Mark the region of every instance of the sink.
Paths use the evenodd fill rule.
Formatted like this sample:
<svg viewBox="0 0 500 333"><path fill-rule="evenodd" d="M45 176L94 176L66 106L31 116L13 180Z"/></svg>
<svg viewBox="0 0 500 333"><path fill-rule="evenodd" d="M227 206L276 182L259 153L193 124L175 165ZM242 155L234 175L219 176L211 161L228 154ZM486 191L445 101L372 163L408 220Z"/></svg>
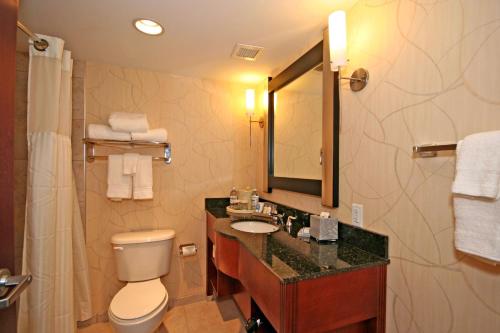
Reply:
<svg viewBox="0 0 500 333"><path fill-rule="evenodd" d="M231 224L231 228L241 231L251 233L269 233L274 232L279 230L279 227L265 222L253 220L246 220L248 221L235 222Z"/></svg>

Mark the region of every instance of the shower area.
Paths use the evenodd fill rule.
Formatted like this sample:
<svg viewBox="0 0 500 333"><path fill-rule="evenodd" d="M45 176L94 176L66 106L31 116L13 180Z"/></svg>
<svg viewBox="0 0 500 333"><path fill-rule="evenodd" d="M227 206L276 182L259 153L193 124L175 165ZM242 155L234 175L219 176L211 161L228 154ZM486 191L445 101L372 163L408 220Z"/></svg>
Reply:
<svg viewBox="0 0 500 333"><path fill-rule="evenodd" d="M85 191L83 150L82 139L84 135L84 79L85 63L71 59L71 50L65 50L65 40L51 36L35 35L18 20L18 28L30 37L28 52L16 52L15 116L14 139L14 183L15 275L32 275L31 283L21 295L17 303L18 318L17 323L18 332L75 332L78 321L89 321L92 317L89 270L84 237Z"/></svg>

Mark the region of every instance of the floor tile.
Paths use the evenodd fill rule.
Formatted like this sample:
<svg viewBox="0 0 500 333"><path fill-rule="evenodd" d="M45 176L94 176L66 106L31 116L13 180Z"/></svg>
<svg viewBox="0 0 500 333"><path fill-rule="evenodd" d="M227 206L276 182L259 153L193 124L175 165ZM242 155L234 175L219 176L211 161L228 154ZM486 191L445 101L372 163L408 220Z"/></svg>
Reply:
<svg viewBox="0 0 500 333"><path fill-rule="evenodd" d="M235 307L231 300L229 301L223 301L218 304L213 301L204 301L175 307L168 310L163 321L163 326L157 332L164 333L244 333L242 322L239 317L234 311ZM77 333L114 333L109 323L98 323L85 328L79 329ZM220 315L222 311L225 315Z"/></svg>
<svg viewBox="0 0 500 333"><path fill-rule="evenodd" d="M94 324L87 327L78 329L78 333L114 333L112 328L110 324L108 323L96 323L98 324Z"/></svg>

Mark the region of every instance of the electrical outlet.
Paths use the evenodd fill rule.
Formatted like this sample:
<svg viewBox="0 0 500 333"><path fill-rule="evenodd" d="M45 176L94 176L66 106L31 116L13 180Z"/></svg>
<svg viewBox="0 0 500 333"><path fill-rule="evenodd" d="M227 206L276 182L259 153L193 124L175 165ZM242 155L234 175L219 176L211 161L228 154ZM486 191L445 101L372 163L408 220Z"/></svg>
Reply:
<svg viewBox="0 0 500 333"><path fill-rule="evenodd" d="M359 227L363 227L363 205L354 203L352 205L352 224Z"/></svg>

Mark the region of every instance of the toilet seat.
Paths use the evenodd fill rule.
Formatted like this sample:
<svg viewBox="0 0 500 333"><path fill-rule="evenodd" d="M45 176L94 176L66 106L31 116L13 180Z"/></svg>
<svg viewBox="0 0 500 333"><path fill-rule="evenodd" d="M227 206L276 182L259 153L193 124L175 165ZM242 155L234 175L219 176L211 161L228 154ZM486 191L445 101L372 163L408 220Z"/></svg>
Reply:
<svg viewBox="0 0 500 333"><path fill-rule="evenodd" d="M128 321L134 321L151 314L159 307L163 304L168 295L165 288L159 278L153 280L138 282L130 282L114 296L111 302L109 310L112 315L119 320Z"/></svg>

